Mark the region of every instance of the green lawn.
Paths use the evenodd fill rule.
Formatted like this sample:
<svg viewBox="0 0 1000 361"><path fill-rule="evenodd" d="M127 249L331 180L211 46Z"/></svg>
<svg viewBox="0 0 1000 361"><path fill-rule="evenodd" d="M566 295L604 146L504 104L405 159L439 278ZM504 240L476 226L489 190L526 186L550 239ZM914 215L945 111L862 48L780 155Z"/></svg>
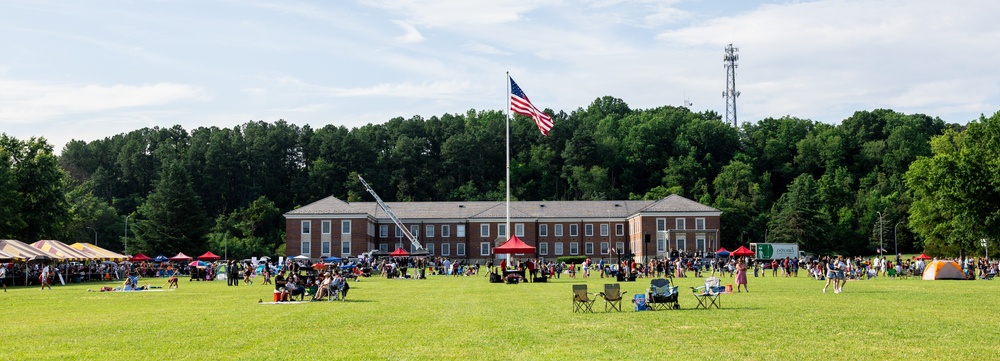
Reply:
<svg viewBox="0 0 1000 361"><path fill-rule="evenodd" d="M179 291L99 293L85 290L101 288L99 283L54 287L53 291L18 287L0 295L2 358L14 360L35 359L400 359L522 360L527 359L757 359L981 359L986 355L997 355L1000 281L936 281L879 279L849 282L844 294L820 293L823 283L807 278L750 278L750 292L722 296L722 310L696 310L688 287L702 284L702 278L680 278L682 310L631 313L631 304L623 305L627 312L604 313L602 302L595 303L595 314L572 314L570 285L586 281L595 293L606 280L594 277L587 280L563 278L550 283L508 285L487 283L484 277L457 277L432 276L427 280L388 280L374 277L353 284L347 302L282 305L257 304L272 298L270 285L227 287L224 282L190 282L182 278ZM622 283L622 290L631 293L646 291L648 280ZM723 284L732 284L732 278L723 278ZM145 280L157 285L163 280Z"/></svg>

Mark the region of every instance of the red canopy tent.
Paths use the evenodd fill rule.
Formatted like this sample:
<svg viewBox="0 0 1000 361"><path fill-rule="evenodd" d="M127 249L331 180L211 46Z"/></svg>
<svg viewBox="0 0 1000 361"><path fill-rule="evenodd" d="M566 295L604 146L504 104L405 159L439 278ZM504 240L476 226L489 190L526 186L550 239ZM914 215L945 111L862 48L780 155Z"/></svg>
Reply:
<svg viewBox="0 0 1000 361"><path fill-rule="evenodd" d="M500 246L494 248L494 252L497 254L531 254L535 253L535 247L526 244L522 241L515 235L510 238L507 242Z"/></svg>
<svg viewBox="0 0 1000 361"><path fill-rule="evenodd" d="M209 251L204 254L196 258L199 260L209 261L213 261L221 259L221 257L212 253L212 252Z"/></svg>
<svg viewBox="0 0 1000 361"><path fill-rule="evenodd" d="M131 262L146 262L151 260L152 258L149 257L141 253L138 254L133 256L128 260Z"/></svg>
<svg viewBox="0 0 1000 361"><path fill-rule="evenodd" d="M389 256L398 257L406 257L410 255L409 252L408 252L401 247L398 247L396 250L389 254Z"/></svg>
<svg viewBox="0 0 1000 361"><path fill-rule="evenodd" d="M752 251L743 246L741 246L736 250L732 252L731 251L731 255L735 257L750 257L756 255Z"/></svg>
<svg viewBox="0 0 1000 361"><path fill-rule="evenodd" d="M924 254L920 254L919 256L915 257L915 259L922 260L929 260L933 258Z"/></svg>
<svg viewBox="0 0 1000 361"><path fill-rule="evenodd" d="M189 261L193 260L193 258L184 254L185 253L179 252L178 254L173 257L168 258L171 261Z"/></svg>

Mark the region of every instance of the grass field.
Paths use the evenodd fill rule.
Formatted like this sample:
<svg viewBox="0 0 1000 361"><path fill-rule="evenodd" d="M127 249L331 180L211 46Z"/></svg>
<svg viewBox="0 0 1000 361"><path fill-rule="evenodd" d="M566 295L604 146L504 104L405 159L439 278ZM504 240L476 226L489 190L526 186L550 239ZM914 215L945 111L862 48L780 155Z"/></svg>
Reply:
<svg viewBox="0 0 1000 361"><path fill-rule="evenodd" d="M688 287L704 283L700 278L680 278L682 310L631 313L631 303L623 305L627 312L603 313L603 302L594 303L594 314L573 314L571 304L571 284L586 282L596 293L607 279L556 279L549 283L509 285L487 283L485 278L432 276L426 280L389 280L375 277L352 284L347 302L276 305L258 304L258 300L271 301L273 287L258 285L227 287L224 282L190 282L182 278L179 290L167 292L86 292L104 285L95 283L54 287L53 291L18 287L0 295L0 313L2 317L0 358L14 360L37 359L412 359L515 360L538 359L562 360L653 359L978 359L995 357L1000 349L998 281L936 281L880 279L849 282L844 294L820 293L823 283L809 278L756 278L750 277L750 292L722 296L722 310L693 310L696 303ZM627 298L648 288L648 279L622 283ZM732 278L723 278L723 284L732 284ZM157 286L163 280L145 280Z"/></svg>

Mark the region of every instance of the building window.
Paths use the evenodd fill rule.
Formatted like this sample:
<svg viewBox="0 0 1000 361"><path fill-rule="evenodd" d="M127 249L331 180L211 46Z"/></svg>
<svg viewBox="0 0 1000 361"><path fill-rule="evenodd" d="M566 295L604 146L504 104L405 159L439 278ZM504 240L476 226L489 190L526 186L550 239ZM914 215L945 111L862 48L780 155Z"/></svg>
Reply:
<svg viewBox="0 0 1000 361"><path fill-rule="evenodd" d="M342 234L351 234L351 223L353 223L349 220L345 220L343 221L342 222Z"/></svg>
<svg viewBox="0 0 1000 361"><path fill-rule="evenodd" d="M656 229L658 232L662 232L666 231L666 219L662 218L658 218L657 220L656 218Z"/></svg>
<svg viewBox="0 0 1000 361"><path fill-rule="evenodd" d="M415 238L419 236L419 225L411 225L410 228L410 234Z"/></svg>
<svg viewBox="0 0 1000 361"><path fill-rule="evenodd" d="M609 234L609 225L607 224L601 224L600 231L600 236L605 237L607 237Z"/></svg>
<svg viewBox="0 0 1000 361"><path fill-rule="evenodd" d="M342 244L342 249L341 251L342 255L350 255L351 253L351 242L349 241L343 241Z"/></svg>
<svg viewBox="0 0 1000 361"><path fill-rule="evenodd" d="M435 255L434 251L435 249L435 247L433 243L429 243L425 245L427 252L428 250L429 255Z"/></svg>
<svg viewBox="0 0 1000 361"><path fill-rule="evenodd" d="M625 253L625 249L624 242L617 242L616 245L616 250L617 254L623 254Z"/></svg>
<svg viewBox="0 0 1000 361"><path fill-rule="evenodd" d="M576 224L570 224L569 230L570 234L571 237L575 237L578 236L579 232L578 231L578 225Z"/></svg>
<svg viewBox="0 0 1000 361"><path fill-rule="evenodd" d="M515 235L519 237L524 237L524 228L525 228L523 223L519 223L515 224Z"/></svg>
<svg viewBox="0 0 1000 361"><path fill-rule="evenodd" d="M311 229L311 222L309 221L302 221L301 224L302 231L300 232L303 234L310 234L311 232L310 227Z"/></svg>
<svg viewBox="0 0 1000 361"><path fill-rule="evenodd" d="M442 225L441 228L441 237L446 238L450 237L450 225Z"/></svg>
<svg viewBox="0 0 1000 361"><path fill-rule="evenodd" d="M705 235L703 234L700 234L696 235L696 251L700 253L704 253L705 251L705 242L706 244Z"/></svg>
<svg viewBox="0 0 1000 361"><path fill-rule="evenodd" d="M380 225L379 228L379 234L380 238L388 238L388 225Z"/></svg>
<svg viewBox="0 0 1000 361"><path fill-rule="evenodd" d="M331 232L331 221L327 220L323 220L321 224L321 230L322 234L330 234Z"/></svg>
<svg viewBox="0 0 1000 361"><path fill-rule="evenodd" d="M676 218L675 223L675 229L679 230L683 230L686 229L685 220L684 218Z"/></svg>
<svg viewBox="0 0 1000 361"><path fill-rule="evenodd" d="M539 236L542 237L547 237L548 235L548 225L546 224L543 224L539 225Z"/></svg>
<svg viewBox="0 0 1000 361"><path fill-rule="evenodd" d="M430 238L434 237L435 233L435 229L434 225L426 225L425 228L425 237L429 239Z"/></svg>
<svg viewBox="0 0 1000 361"><path fill-rule="evenodd" d="M457 225L457 237L464 237L466 236L465 232L466 233L465 225Z"/></svg>
<svg viewBox="0 0 1000 361"><path fill-rule="evenodd" d="M481 224L481 237L490 237L489 224Z"/></svg>
<svg viewBox="0 0 1000 361"><path fill-rule="evenodd" d="M666 248L667 240L664 238L658 238L657 241L657 252L660 253L664 253L666 252Z"/></svg>
<svg viewBox="0 0 1000 361"><path fill-rule="evenodd" d="M704 230L705 228L705 218L696 218L695 221L696 221L695 228L697 230Z"/></svg>
<svg viewBox="0 0 1000 361"><path fill-rule="evenodd" d="M539 255L543 256L548 255L548 243L546 242L540 242L538 245Z"/></svg>
<svg viewBox="0 0 1000 361"><path fill-rule="evenodd" d="M585 254L590 255L594 254L594 243L592 242L586 242L585 245Z"/></svg>
<svg viewBox="0 0 1000 361"><path fill-rule="evenodd" d="M624 224L617 224L615 225L616 231L616 236L624 236Z"/></svg>
<svg viewBox="0 0 1000 361"><path fill-rule="evenodd" d="M593 224L585 224L585 236L589 237L593 236L594 232L594 229Z"/></svg>
<svg viewBox="0 0 1000 361"><path fill-rule="evenodd" d="M606 255L609 254L609 242L601 242L600 247L600 252L602 255Z"/></svg>
<svg viewBox="0 0 1000 361"><path fill-rule="evenodd" d="M556 224L555 223L554 228L555 237L562 237L563 235L563 225L561 224Z"/></svg>
<svg viewBox="0 0 1000 361"><path fill-rule="evenodd" d="M489 256L490 254L490 242L481 242L481 256Z"/></svg>
<svg viewBox="0 0 1000 361"><path fill-rule="evenodd" d="M573 255L578 255L579 253L579 243L577 242L571 242L570 245L570 254Z"/></svg>
<svg viewBox="0 0 1000 361"><path fill-rule="evenodd" d="M449 256L450 254L450 244L448 243L443 243L441 247L441 255L444 256Z"/></svg>
<svg viewBox="0 0 1000 361"><path fill-rule="evenodd" d="M397 225L395 229L395 232L396 238L400 238L399 239L403 238L404 234L404 229Z"/></svg>
<svg viewBox="0 0 1000 361"><path fill-rule="evenodd" d="M684 235L683 234L679 234L675 236L676 240L676 249L679 251L685 251L686 249L686 240Z"/></svg>
<svg viewBox="0 0 1000 361"><path fill-rule="evenodd" d="M497 231L498 237L507 238L507 235L506 224L498 224L497 227L498 233Z"/></svg>
<svg viewBox="0 0 1000 361"><path fill-rule="evenodd" d="M457 244L456 245L456 252L457 256L465 256L466 252L465 251L465 244L463 243L459 243Z"/></svg>
<svg viewBox="0 0 1000 361"><path fill-rule="evenodd" d="M311 242L308 240L303 240L301 243L301 254L306 256L310 255L311 251Z"/></svg>
<svg viewBox="0 0 1000 361"><path fill-rule="evenodd" d="M380 244L379 247L380 252L387 253L388 253L388 244Z"/></svg>
<svg viewBox="0 0 1000 361"><path fill-rule="evenodd" d="M324 255L329 255L331 251L331 242L329 241L322 241L321 244L321 253Z"/></svg>
<svg viewBox="0 0 1000 361"><path fill-rule="evenodd" d="M558 255L563 255L563 243L559 242L557 242L554 244L555 250L554 248L555 255L560 256Z"/></svg>

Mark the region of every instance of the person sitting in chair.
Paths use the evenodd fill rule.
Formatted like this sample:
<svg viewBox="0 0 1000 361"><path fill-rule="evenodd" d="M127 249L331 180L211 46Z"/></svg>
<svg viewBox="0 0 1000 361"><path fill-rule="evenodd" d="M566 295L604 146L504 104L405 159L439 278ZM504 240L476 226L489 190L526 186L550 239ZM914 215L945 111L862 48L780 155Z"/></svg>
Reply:
<svg viewBox="0 0 1000 361"><path fill-rule="evenodd" d="M313 298L314 301L321 300L325 297L329 297L329 291L332 280L329 272L327 272L322 276L324 276L318 287L316 294Z"/></svg>
<svg viewBox="0 0 1000 361"><path fill-rule="evenodd" d="M286 284L286 288L288 291L290 298L292 298L298 294L300 296L300 300L304 300L305 291L305 287L297 283L297 277L293 277L293 278L289 280Z"/></svg>

